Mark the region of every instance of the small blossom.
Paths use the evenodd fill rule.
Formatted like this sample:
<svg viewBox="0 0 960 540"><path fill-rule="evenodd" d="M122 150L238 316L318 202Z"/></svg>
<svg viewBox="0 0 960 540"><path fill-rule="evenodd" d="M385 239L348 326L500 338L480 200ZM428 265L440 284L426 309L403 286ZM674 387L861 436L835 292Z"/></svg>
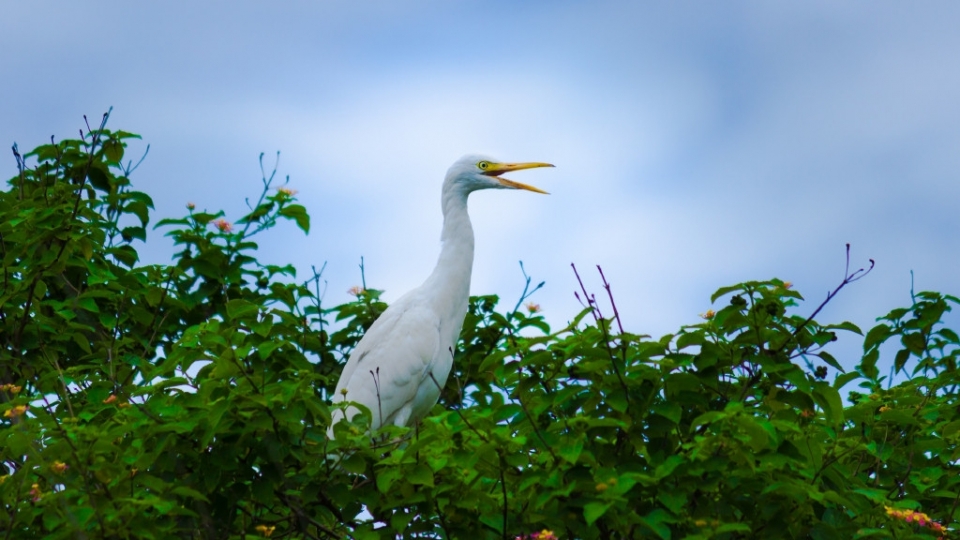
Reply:
<svg viewBox="0 0 960 540"><path fill-rule="evenodd" d="M608 484L604 483L605 482L601 482L597 484L596 484L595 488L597 492L602 492L606 491L609 487Z"/></svg>
<svg viewBox="0 0 960 540"><path fill-rule="evenodd" d="M28 494L30 495L33 502L37 502L42 498L42 493L40 488L38 484L34 483L31 487L31 489Z"/></svg>
<svg viewBox="0 0 960 540"><path fill-rule="evenodd" d="M525 305L525 306L528 311L532 314L533 314L537 313L541 311L541 307L538 303L530 302Z"/></svg>
<svg viewBox="0 0 960 540"><path fill-rule="evenodd" d="M788 281L784 282L783 281L782 287L785 289L791 289L793 285L792 282Z"/></svg>
<svg viewBox="0 0 960 540"><path fill-rule="evenodd" d="M186 206L186 207L189 211L193 211L196 207L194 203L192 202L188 202Z"/></svg>
<svg viewBox="0 0 960 540"><path fill-rule="evenodd" d="M13 394L17 394L22 390L22 386L15 385L11 383L12 384L8 384L0 385L0 391L4 391Z"/></svg>
<svg viewBox="0 0 960 540"><path fill-rule="evenodd" d="M273 533L276 527L272 526L262 525L256 525L255 529L259 532L266 537L270 537Z"/></svg>
<svg viewBox="0 0 960 540"><path fill-rule="evenodd" d="M811 418L816 415L815 414L813 410L808 409L801 411L801 416L804 418Z"/></svg>
<svg viewBox="0 0 960 540"><path fill-rule="evenodd" d="M104 404L111 404L117 401L118 397L114 394L111 394L109 397L104 400L103 401Z"/></svg>
<svg viewBox="0 0 960 540"><path fill-rule="evenodd" d="M278 193L288 196L293 196L297 194L297 190L285 187L280 187L276 189Z"/></svg>
<svg viewBox="0 0 960 540"><path fill-rule="evenodd" d="M51 469L57 474L61 474L66 471L69 467L68 465L58 460L51 465Z"/></svg>
<svg viewBox="0 0 960 540"><path fill-rule="evenodd" d="M6 481L9 476L10 475L4 475L0 476L0 485L1 485L6 482Z"/></svg>
<svg viewBox="0 0 960 540"><path fill-rule="evenodd" d="M9 418L17 418L21 416L27 412L28 406L26 405L18 405L20 406L15 406L9 409L4 412L4 417Z"/></svg>
<svg viewBox="0 0 960 540"><path fill-rule="evenodd" d="M213 221L213 225L221 232L229 233L233 231L233 225L226 220L221 218Z"/></svg>
<svg viewBox="0 0 960 540"><path fill-rule="evenodd" d="M707 521L703 519L699 519L695 520L694 525L698 527L706 527L707 525Z"/></svg>
<svg viewBox="0 0 960 540"><path fill-rule="evenodd" d="M357 297L361 296L365 289L359 286L352 286L347 292L351 295Z"/></svg>
<svg viewBox="0 0 960 540"><path fill-rule="evenodd" d="M132 478L138 473L138 468L134 467L130 470L129 476Z"/></svg>
<svg viewBox="0 0 960 540"><path fill-rule="evenodd" d="M905 521L907 523L914 523L922 527L927 527L938 533L943 533L946 531L944 526L938 522L932 520L927 514L906 509L902 510L884 506L886 514L891 517Z"/></svg>
<svg viewBox="0 0 960 540"><path fill-rule="evenodd" d="M118 403L118 405L117 406L122 409L125 408L130 407L130 403L125 401L124 402Z"/></svg>
<svg viewBox="0 0 960 540"><path fill-rule="evenodd" d="M879 408L879 412L881 413L886 412L892 410L889 406L884 405Z"/></svg>
<svg viewBox="0 0 960 540"><path fill-rule="evenodd" d="M701 313L699 316L704 319L707 320L713 319L715 315L715 311L711 309L710 309L705 312L706 313Z"/></svg>
<svg viewBox="0 0 960 540"><path fill-rule="evenodd" d="M514 540L558 540L552 531L546 529L526 535L517 536Z"/></svg>

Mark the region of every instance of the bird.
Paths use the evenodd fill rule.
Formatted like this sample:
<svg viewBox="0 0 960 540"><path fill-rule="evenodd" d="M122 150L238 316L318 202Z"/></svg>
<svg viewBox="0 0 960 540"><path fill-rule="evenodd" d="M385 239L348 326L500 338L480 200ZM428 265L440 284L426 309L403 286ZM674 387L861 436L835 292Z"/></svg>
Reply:
<svg viewBox="0 0 960 540"><path fill-rule="evenodd" d="M540 162L504 163L481 155L466 155L455 162L446 173L441 192L443 219L440 253L435 268L422 285L406 293L388 307L369 328L351 353L335 388L333 399L361 404L371 412L371 432L387 425L414 427L436 404L453 365L454 352L468 307L474 251L474 235L467 208L467 199L472 192L485 189L512 189L548 194L541 189L501 177L505 173L554 165ZM351 404L344 408L334 408L328 433L329 438L334 439L333 426L341 420L352 418L361 411Z"/></svg>

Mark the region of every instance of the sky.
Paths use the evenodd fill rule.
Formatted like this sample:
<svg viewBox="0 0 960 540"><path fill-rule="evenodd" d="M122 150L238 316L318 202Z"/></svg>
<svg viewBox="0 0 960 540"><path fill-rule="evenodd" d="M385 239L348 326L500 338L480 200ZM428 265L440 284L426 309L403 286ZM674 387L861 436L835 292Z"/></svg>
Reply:
<svg viewBox="0 0 960 540"><path fill-rule="evenodd" d="M748 280L788 279L807 299L796 312L809 315L843 278L846 243L851 243L851 270L876 262L871 275L847 287L817 318L823 323L849 320L867 329L892 308L910 304L911 270L915 289L958 294L960 171L960 6L954 2L832 2L426 1L352 2L19 2L6 5L0 23L0 142L27 150L50 140L75 137L86 113L93 121L113 106L109 127L142 134L127 156L151 150L132 181L156 201L155 219L182 216L188 203L238 219L261 188L258 155L281 153L279 169L313 217L308 237L288 223L259 238L261 261L297 266L301 279L326 262L327 304L349 301L348 289L360 283L361 256L368 286L384 290L388 302L421 283L436 262L441 222L439 191L447 167L463 154L483 153L505 161L547 161L557 166L509 176L551 192L483 191L469 199L477 244L471 293L500 295L511 308L524 286L519 260L535 282L547 282L533 297L553 326L562 326L580 310L572 262L609 315L596 267L600 265L611 285L625 328L656 336L699 322L716 288ZM140 251L145 262L167 262L175 249L161 231L152 231ZM856 340L840 339L840 362L851 367L859 360ZM15 161L0 157L0 176L13 177Z"/></svg>

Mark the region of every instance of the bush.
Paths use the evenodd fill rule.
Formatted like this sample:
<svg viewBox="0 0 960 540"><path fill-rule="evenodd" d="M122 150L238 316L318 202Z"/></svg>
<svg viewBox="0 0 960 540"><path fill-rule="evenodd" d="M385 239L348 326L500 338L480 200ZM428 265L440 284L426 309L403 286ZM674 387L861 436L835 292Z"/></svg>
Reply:
<svg viewBox="0 0 960 540"><path fill-rule="evenodd" d="M862 333L851 323L823 324L797 314L801 295L781 280L747 282L718 290L702 320L658 339L625 332L616 315L604 318L594 297L583 290L586 307L566 328L553 331L534 307L499 310L497 296L472 297L454 368L437 408L416 430L387 427L370 440L364 415L338 426L335 441L325 437L332 407L329 397L342 364L364 331L385 307L375 289L356 290L356 301L331 308L321 305L320 272L297 282L295 268L259 263L254 236L286 219L307 233L311 222L292 192L265 175L261 196L249 214L231 224L222 215L189 208L186 216L157 223L180 249L170 265L139 265L136 242L146 240L151 198L131 188L132 163L122 164L130 133L108 130L105 121L78 139L44 145L21 157L14 146L19 172L0 196L3 269L0 316L0 460L0 530L9 538L322 538L463 537L512 538L547 530L561 538L947 538L960 499L957 334L939 321L959 299L930 292L917 294L913 306L891 311L864 337L864 354L855 371L846 372L827 350L838 332ZM896 383L877 369L882 352L892 352ZM850 273L835 292L864 274ZM854 382L859 386L843 400L841 390Z"/></svg>

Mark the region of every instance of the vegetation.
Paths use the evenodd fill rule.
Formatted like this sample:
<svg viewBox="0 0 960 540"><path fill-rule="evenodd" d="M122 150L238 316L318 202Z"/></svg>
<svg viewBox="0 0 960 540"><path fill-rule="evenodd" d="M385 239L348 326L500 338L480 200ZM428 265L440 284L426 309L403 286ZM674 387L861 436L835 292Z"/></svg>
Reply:
<svg viewBox="0 0 960 540"><path fill-rule="evenodd" d="M0 280L0 538L531 538L933 538L954 536L960 496L958 336L939 321L959 299L934 292L918 293L912 306L893 310L866 333L856 371L844 371L828 350L837 332L862 333L851 323L822 324L801 314L815 311L783 280L753 281L718 290L702 320L656 339L628 332L584 289L585 308L565 329L551 329L533 304L504 311L495 295L472 298L453 372L438 405L417 430L387 428L370 439L365 416L337 425L335 440L325 437L332 408L330 393L349 351L385 306L374 289L358 289L351 304L322 306L319 273L299 282L293 267L261 264L256 257L255 234L287 221L308 232L311 221L293 193L265 174L262 195L247 215L231 224L222 215L189 208L185 216L156 224L180 249L170 265L140 265L136 246L146 238L153 201L131 187L132 164L122 165L130 133L105 129L106 117L78 140L52 142L22 156L14 149L19 171L0 196ZM865 274L851 271L835 292ZM891 363L896 379L880 371Z"/></svg>

